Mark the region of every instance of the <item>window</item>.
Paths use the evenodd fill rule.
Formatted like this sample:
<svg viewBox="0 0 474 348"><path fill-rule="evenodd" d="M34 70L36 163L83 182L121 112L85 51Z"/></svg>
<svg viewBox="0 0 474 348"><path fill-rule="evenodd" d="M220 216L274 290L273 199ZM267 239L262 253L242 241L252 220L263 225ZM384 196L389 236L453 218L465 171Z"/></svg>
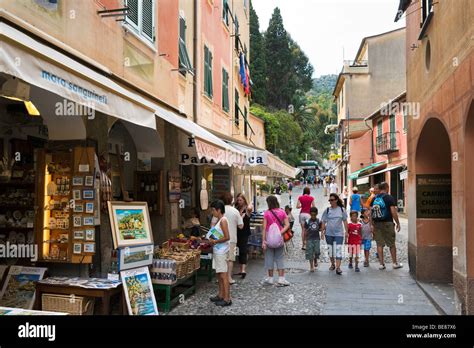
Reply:
<svg viewBox="0 0 474 348"><path fill-rule="evenodd" d="M245 138L247 138L248 134L248 111L246 105L244 108L244 116L245 120L244 133Z"/></svg>
<svg viewBox="0 0 474 348"><path fill-rule="evenodd" d="M377 137L383 136L382 135L382 120L379 120L377 124Z"/></svg>
<svg viewBox="0 0 474 348"><path fill-rule="evenodd" d="M247 16L248 13L248 0L243 0L244 11Z"/></svg>
<svg viewBox="0 0 474 348"><path fill-rule="evenodd" d="M343 108L344 104L344 90L342 87L341 92L341 108Z"/></svg>
<svg viewBox="0 0 474 348"><path fill-rule="evenodd" d="M406 132L408 128L408 114L406 110L401 111L403 112L403 128L404 132Z"/></svg>
<svg viewBox="0 0 474 348"><path fill-rule="evenodd" d="M237 16L235 14L234 18L235 36L235 48L238 53L239 50L239 24Z"/></svg>
<svg viewBox="0 0 474 348"><path fill-rule="evenodd" d="M239 112L240 114L239 101L239 94L237 89L235 89L235 124L238 127L240 123Z"/></svg>
<svg viewBox="0 0 474 348"><path fill-rule="evenodd" d="M186 75L187 71L192 73L192 65L188 53L186 46L186 19L180 16L179 21L179 70L181 74Z"/></svg>
<svg viewBox="0 0 474 348"><path fill-rule="evenodd" d="M395 115L391 115L389 119L390 129L390 147L393 148L391 149L396 148L396 117Z"/></svg>
<svg viewBox="0 0 474 348"><path fill-rule="evenodd" d="M204 46L204 91L207 96L212 99L213 95L213 91L212 70L212 62L213 58L212 53L207 46Z"/></svg>
<svg viewBox="0 0 474 348"><path fill-rule="evenodd" d="M145 38L150 41L154 42L155 38L155 0L126 0L126 5L128 8L128 13L126 16L126 23L133 27L139 35Z"/></svg>
<svg viewBox="0 0 474 348"><path fill-rule="evenodd" d="M229 7L228 0L222 0L222 19L226 26L229 26Z"/></svg>
<svg viewBox="0 0 474 348"><path fill-rule="evenodd" d="M222 109L227 112L229 111L229 94L228 89L229 75L227 71L223 68L222 71Z"/></svg>
<svg viewBox="0 0 474 348"><path fill-rule="evenodd" d="M421 24L424 24L431 12L432 13L433 11L433 0L421 0Z"/></svg>

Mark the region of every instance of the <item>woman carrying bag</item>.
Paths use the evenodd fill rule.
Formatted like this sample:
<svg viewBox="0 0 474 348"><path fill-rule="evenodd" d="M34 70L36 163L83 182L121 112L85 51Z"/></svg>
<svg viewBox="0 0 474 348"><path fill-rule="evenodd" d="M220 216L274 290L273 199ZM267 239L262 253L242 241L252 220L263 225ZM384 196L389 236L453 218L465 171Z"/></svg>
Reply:
<svg viewBox="0 0 474 348"><path fill-rule="evenodd" d="M273 285L274 281L273 276L275 263L276 263L279 276L277 283L278 286L287 286L291 284L285 279L284 270L284 235L289 231L290 227L289 220L284 210L280 208L277 198L274 196L270 196L266 198L268 209L264 214L263 228L262 243L262 247L265 253L265 267L268 273L268 277L264 280L264 284Z"/></svg>

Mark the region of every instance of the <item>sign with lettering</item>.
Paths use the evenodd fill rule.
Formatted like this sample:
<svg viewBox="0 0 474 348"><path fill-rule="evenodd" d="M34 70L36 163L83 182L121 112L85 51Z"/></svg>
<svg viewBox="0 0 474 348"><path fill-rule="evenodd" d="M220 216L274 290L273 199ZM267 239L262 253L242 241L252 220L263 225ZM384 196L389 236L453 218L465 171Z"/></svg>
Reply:
<svg viewBox="0 0 474 348"><path fill-rule="evenodd" d="M448 219L452 217L452 204L451 181L451 174L425 174L416 176L416 192L417 214L417 218Z"/></svg>
<svg viewBox="0 0 474 348"><path fill-rule="evenodd" d="M212 193L213 199L221 199L222 195L227 192L230 192L231 188L230 173L230 169L214 169L213 172Z"/></svg>

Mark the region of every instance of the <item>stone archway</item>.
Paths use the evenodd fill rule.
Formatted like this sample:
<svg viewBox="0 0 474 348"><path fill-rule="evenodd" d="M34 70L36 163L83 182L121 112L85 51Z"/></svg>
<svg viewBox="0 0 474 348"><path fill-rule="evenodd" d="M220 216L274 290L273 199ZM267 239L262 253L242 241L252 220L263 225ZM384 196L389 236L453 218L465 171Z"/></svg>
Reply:
<svg viewBox="0 0 474 348"><path fill-rule="evenodd" d="M472 183L472 179L474 176L474 163L472 153L474 146L474 101L472 101L467 116L465 130L465 140L464 144L465 162L465 178L464 182L465 202L465 222L466 266L465 264L467 278L464 288L467 289L466 300L466 314L474 314L474 186Z"/></svg>
<svg viewBox="0 0 474 348"><path fill-rule="evenodd" d="M419 136L416 151L415 167L416 179L416 210L417 214L416 227L416 246L417 250L416 265L416 278L421 281L451 283L453 278L453 248L452 220L451 213L452 209L451 194L451 146L449 136L443 123L438 118L430 118L425 124Z"/></svg>

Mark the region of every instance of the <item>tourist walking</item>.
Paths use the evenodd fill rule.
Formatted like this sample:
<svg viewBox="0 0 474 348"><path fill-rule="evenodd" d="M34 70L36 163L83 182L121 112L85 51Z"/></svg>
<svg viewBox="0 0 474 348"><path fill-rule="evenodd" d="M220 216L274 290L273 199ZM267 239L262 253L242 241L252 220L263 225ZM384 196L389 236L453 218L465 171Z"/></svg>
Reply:
<svg viewBox="0 0 474 348"><path fill-rule="evenodd" d="M362 231L362 245L364 252L364 267L369 267L369 259L373 236L373 227L370 221L370 210L363 207L360 220Z"/></svg>
<svg viewBox="0 0 474 348"><path fill-rule="evenodd" d="M299 196L297 204L297 209L301 209L299 216L299 222L301 226L302 234L302 250L305 250L306 246L305 229L304 225L306 220L310 219L310 211L311 207L316 207L315 199L310 194L310 188L306 186L303 190L303 195Z"/></svg>
<svg viewBox="0 0 474 348"><path fill-rule="evenodd" d="M293 185L292 181L288 181L288 187L289 201L291 205L292 202L292 195Z"/></svg>
<svg viewBox="0 0 474 348"><path fill-rule="evenodd" d="M235 207L239 212L242 218L243 222L243 227L237 229L237 241L238 259L240 267L240 272L235 275L240 275L243 280L246 276L246 268L248 257L248 239L251 234L250 225L250 219L253 209L252 205L249 205L244 195L239 193L236 198Z"/></svg>
<svg viewBox="0 0 474 348"><path fill-rule="evenodd" d="M243 228L244 226L242 217L237 209L232 206L233 198L232 194L229 192L223 193L222 199L225 205L225 217L227 218L230 238L228 258L228 276L229 284L233 285L236 281L232 279L233 267L233 263L235 262L236 256L238 252L237 247L237 228Z"/></svg>
<svg viewBox="0 0 474 348"><path fill-rule="evenodd" d="M400 232L400 224L398 216L397 205L394 197L388 194L389 186L387 183L383 182L378 186L380 193L376 195L371 204L371 218L374 228L374 237L377 245L377 249L380 265L379 269L384 270L386 269L383 252L384 246L389 246L394 269L398 269L404 266L402 264L397 262L397 257L395 241L396 237L396 232Z"/></svg>
<svg viewBox="0 0 474 348"><path fill-rule="evenodd" d="M324 212L321 219L323 223L322 226L322 239L325 239L329 249L331 265L329 270L335 270L338 275L342 275L342 270L340 269L342 258L342 249L344 242L344 237L348 238L348 225L347 221L348 217L346 211L343 207L343 202L337 194L333 193L329 197L330 206Z"/></svg>
<svg viewBox="0 0 474 348"><path fill-rule="evenodd" d="M329 188L329 192L330 194L333 193L339 194L339 188L335 180L334 180L330 183Z"/></svg>
<svg viewBox="0 0 474 348"><path fill-rule="evenodd" d="M216 225L210 229L206 237L213 246L212 261L212 266L216 273L219 287L218 295L210 298L210 300L219 306L230 306L232 303L230 296L230 290L228 274L228 265L227 261L229 250L229 245L230 237L227 218L224 216L225 212L225 205L223 201L219 200L211 203L212 214L217 220Z"/></svg>
<svg viewBox="0 0 474 348"><path fill-rule="evenodd" d="M355 269L354 267L355 272L360 272L359 266L359 260L360 248L362 240L362 226L358 219L360 214L356 211L350 211L350 218L351 222L348 225L348 233L349 235L348 240L349 262L348 268L351 269L353 268L353 258L355 262Z"/></svg>
<svg viewBox="0 0 474 348"><path fill-rule="evenodd" d="M342 201L343 199L344 204L344 208L347 209L347 205L349 193L348 192L348 187L346 186L344 186L341 196Z"/></svg>
<svg viewBox="0 0 474 348"><path fill-rule="evenodd" d="M361 200L361 196L358 192L358 188L357 187L353 187L352 191L352 195L351 195L349 200L350 212L355 211L359 213L361 212L362 207Z"/></svg>
<svg viewBox="0 0 474 348"><path fill-rule="evenodd" d="M306 238L306 251L305 255L310 264L310 272L314 272L318 265L318 260L320 256L320 238L321 222L317 217L318 213L318 209L315 207L311 207L310 212L310 218L305 222Z"/></svg>
<svg viewBox="0 0 474 348"><path fill-rule="evenodd" d="M265 253L265 267L269 276L264 280L264 284L273 285L274 281L273 277L275 263L279 275L277 283L278 286L287 286L291 284L285 279L284 252L284 244L283 235L290 227L288 218L284 210L280 208L277 198L274 196L268 196L266 200L268 207L264 214L263 228L262 243L262 247Z"/></svg>

